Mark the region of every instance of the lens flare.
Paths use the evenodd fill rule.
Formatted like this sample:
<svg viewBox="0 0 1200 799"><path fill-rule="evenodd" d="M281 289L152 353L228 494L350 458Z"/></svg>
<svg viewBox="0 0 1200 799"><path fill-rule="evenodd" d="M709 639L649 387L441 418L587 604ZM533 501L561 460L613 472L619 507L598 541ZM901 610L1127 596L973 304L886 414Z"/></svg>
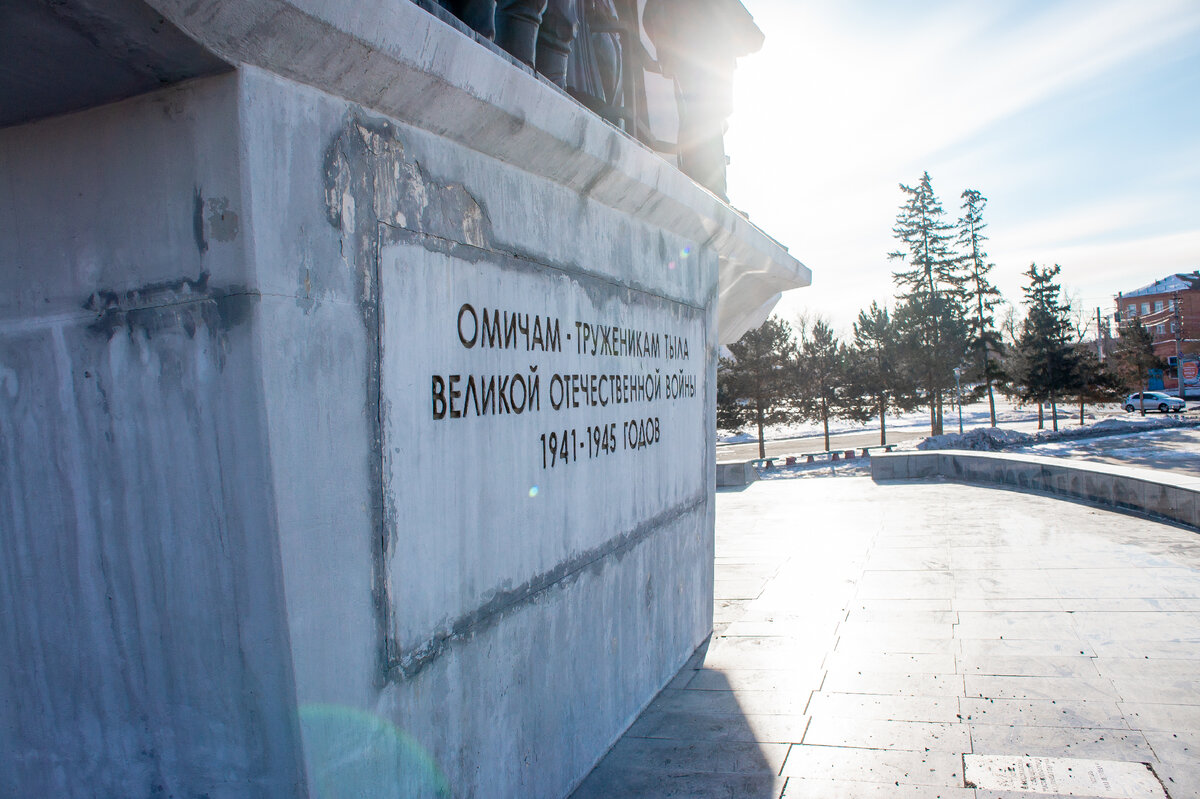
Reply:
<svg viewBox="0 0 1200 799"><path fill-rule="evenodd" d="M358 709L344 706L306 703L299 708L299 718L304 744L304 756L310 796L316 799L334 799L369 796L375 799L404 799L415 796L451 799L452 793L446 777L430 754L409 734L382 718Z"/></svg>
<svg viewBox="0 0 1200 799"><path fill-rule="evenodd" d="M531 499L537 496L539 492L539 488L535 485L530 488L528 494Z"/></svg>

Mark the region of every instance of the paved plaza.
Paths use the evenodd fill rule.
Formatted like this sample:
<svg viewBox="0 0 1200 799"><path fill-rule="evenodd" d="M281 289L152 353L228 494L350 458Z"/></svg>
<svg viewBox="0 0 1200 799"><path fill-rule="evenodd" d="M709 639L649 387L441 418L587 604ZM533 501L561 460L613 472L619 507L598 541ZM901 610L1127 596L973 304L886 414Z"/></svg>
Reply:
<svg viewBox="0 0 1200 799"><path fill-rule="evenodd" d="M1200 536L1187 530L1042 496L941 482L874 484L868 477L766 481L718 494L715 629L711 640L661 693L576 792L575 797L713 797L1013 799L1061 794L1112 797L1200 798ZM1095 784L1094 792L1080 794L1080 784Z"/></svg>

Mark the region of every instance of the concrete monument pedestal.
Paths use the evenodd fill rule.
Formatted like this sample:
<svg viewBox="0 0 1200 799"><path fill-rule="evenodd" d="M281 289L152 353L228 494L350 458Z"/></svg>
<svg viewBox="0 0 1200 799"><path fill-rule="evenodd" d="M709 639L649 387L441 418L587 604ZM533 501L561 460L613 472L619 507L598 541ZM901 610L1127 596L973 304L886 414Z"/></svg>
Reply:
<svg viewBox="0 0 1200 799"><path fill-rule="evenodd" d="M711 630L716 347L782 289L807 282L807 271L741 216L561 93L411 3L159 1L116 5L161 17L207 55L193 79L120 101L70 99L55 118L12 121L0 134L0 266L8 289L0 300L0 597L0 642L15 664L0 687L0 795L301 795L327 777L321 745L341 723L388 731L429 768L388 771L395 796L442 786L456 796L561 796L577 782Z"/></svg>

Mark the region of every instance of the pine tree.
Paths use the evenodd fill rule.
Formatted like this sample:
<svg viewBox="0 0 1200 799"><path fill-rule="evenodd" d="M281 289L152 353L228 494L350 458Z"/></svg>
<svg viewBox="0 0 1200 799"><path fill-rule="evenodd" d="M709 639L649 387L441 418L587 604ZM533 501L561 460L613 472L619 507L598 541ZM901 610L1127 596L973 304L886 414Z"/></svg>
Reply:
<svg viewBox="0 0 1200 799"><path fill-rule="evenodd" d="M825 320L818 318L810 326L804 325L800 331L800 339L797 351L795 393L797 415L803 419L822 423L824 432L824 445L827 452L830 448L829 421L831 417L846 415L845 389L848 358L846 348L839 343L832 329Z"/></svg>
<svg viewBox="0 0 1200 799"><path fill-rule="evenodd" d="M750 420L756 425L760 458L765 458L764 426L789 421L793 416L786 403L791 389L791 365L793 361L794 345L790 325L776 317L771 317L759 328L749 331L736 343L729 345L730 358L720 357L718 373L717 420L722 429L734 430Z"/></svg>
<svg viewBox="0 0 1200 799"><path fill-rule="evenodd" d="M925 392L929 403L932 435L942 434L943 393L954 385L953 370L960 362L966 348L966 329L963 322L964 282L957 268L957 258L951 247L953 227L944 221L944 210L932 189L927 171L917 187L899 186L908 197L899 212L892 233L905 247L888 254L889 259L902 261L908 268L893 273L906 314L897 313L897 321L903 320L906 338L914 349L912 362L920 385Z"/></svg>
<svg viewBox="0 0 1200 799"><path fill-rule="evenodd" d="M987 277L994 265L987 262L987 254L982 247L987 238L983 233L987 226L982 220L982 214L988 199L976 190L968 189L961 194L963 215L959 219L957 240L965 273L968 321L971 329L968 347L974 355L970 378L983 383L989 402L990 424L993 428L997 425L993 387L1000 375L997 358L1002 355L1001 337L996 327L994 310L1001 301L1000 293Z"/></svg>
<svg viewBox="0 0 1200 799"><path fill-rule="evenodd" d="M967 334L967 326L956 306L943 295L903 297L898 303L892 316L900 370L914 407L929 406L931 435L942 429L943 417L942 405L945 393L954 389L954 367L960 363ZM935 350L930 332L930 319L939 318L941 348Z"/></svg>
<svg viewBox="0 0 1200 799"><path fill-rule="evenodd" d="M864 422L873 417L878 417L880 428L880 444L886 444L886 416L889 409L916 405L904 381L900 360L900 349L894 324L887 310L873 302L868 309L860 311L854 326L854 345L850 352L849 375L848 384L857 404L849 409L849 415L856 420Z"/></svg>
<svg viewBox="0 0 1200 799"><path fill-rule="evenodd" d="M1075 390L1079 401L1079 425L1085 424L1085 404L1089 402L1096 403L1112 402L1119 399L1124 392L1124 387L1119 378L1109 367L1112 362L1111 358L1107 361L1100 361L1093 345L1089 342L1077 341L1072 345L1075 359Z"/></svg>
<svg viewBox="0 0 1200 799"><path fill-rule="evenodd" d="M1023 396L1029 400L1050 403L1054 430L1058 430L1057 399L1070 390L1076 383L1075 355L1070 342L1070 305L1063 299L1061 287L1055 280L1062 268L1057 265L1040 269L1035 263L1024 273L1029 279L1029 284L1023 288L1026 313L1017 342L1016 377L1023 388Z"/></svg>

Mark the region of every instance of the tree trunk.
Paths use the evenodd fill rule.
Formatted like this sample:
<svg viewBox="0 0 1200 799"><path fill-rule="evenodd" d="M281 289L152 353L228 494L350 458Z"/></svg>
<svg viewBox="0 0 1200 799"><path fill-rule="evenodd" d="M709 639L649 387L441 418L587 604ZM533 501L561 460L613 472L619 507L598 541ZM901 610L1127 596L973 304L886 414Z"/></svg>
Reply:
<svg viewBox="0 0 1200 799"><path fill-rule="evenodd" d="M759 458L765 458L764 424L763 411L760 408L756 410L756 419L759 444Z"/></svg>
<svg viewBox="0 0 1200 799"><path fill-rule="evenodd" d="M1039 399L1038 404L1038 430L1044 429L1044 415L1043 404Z"/></svg>
<svg viewBox="0 0 1200 799"><path fill-rule="evenodd" d="M995 405L991 380L989 375L986 377L989 403L990 417L990 426L994 428L997 426Z"/></svg>
<svg viewBox="0 0 1200 799"><path fill-rule="evenodd" d="M881 434L880 441L880 445L886 445L886 403L881 401L879 405L880 421L880 430Z"/></svg>
<svg viewBox="0 0 1200 799"><path fill-rule="evenodd" d="M1053 394L1051 394L1050 399L1052 414L1052 430L1058 432L1058 420L1056 400Z"/></svg>
<svg viewBox="0 0 1200 799"><path fill-rule="evenodd" d="M936 401L936 430L935 435L942 435L944 431L944 416L943 411L944 399L942 391L939 387L935 393Z"/></svg>
<svg viewBox="0 0 1200 799"><path fill-rule="evenodd" d="M1084 413L1085 415L1085 404L1084 399L1081 395L1080 402L1079 425L1082 426L1085 424Z"/></svg>
<svg viewBox="0 0 1200 799"><path fill-rule="evenodd" d="M830 451L830 441L828 420L829 416L828 408L825 402L822 402L821 409L821 413L824 431L824 444L826 452Z"/></svg>

